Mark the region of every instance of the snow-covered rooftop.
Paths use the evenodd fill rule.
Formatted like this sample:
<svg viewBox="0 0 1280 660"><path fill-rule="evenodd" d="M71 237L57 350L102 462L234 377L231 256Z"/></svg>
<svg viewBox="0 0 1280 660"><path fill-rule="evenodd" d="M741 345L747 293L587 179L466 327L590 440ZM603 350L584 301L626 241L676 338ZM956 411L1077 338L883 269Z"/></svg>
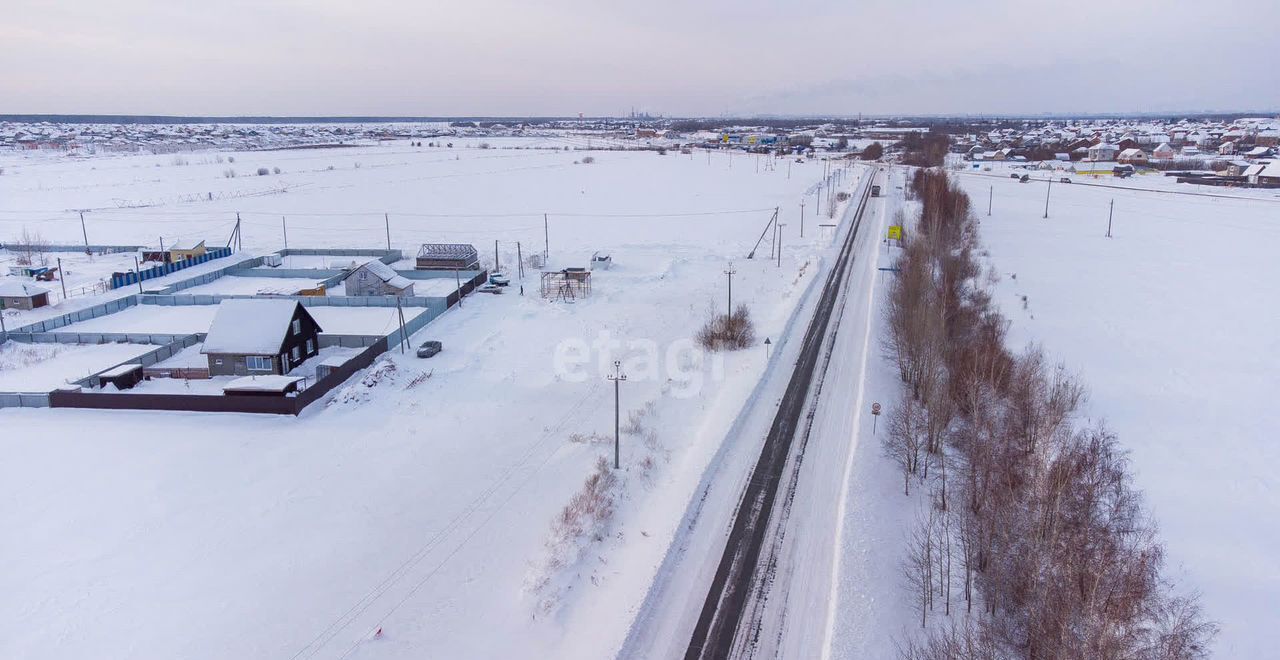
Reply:
<svg viewBox="0 0 1280 660"><path fill-rule="evenodd" d="M396 273L390 266L376 259L370 261L360 266L386 283L399 289L405 289L413 283L408 279Z"/></svg>
<svg viewBox="0 0 1280 660"><path fill-rule="evenodd" d="M0 283L0 297L33 297L48 292L48 290L41 287L18 281L6 281Z"/></svg>
<svg viewBox="0 0 1280 660"><path fill-rule="evenodd" d="M277 375L263 375L259 376L249 376L232 380L223 387L223 392L283 392L291 385L304 379L303 378Z"/></svg>
<svg viewBox="0 0 1280 660"><path fill-rule="evenodd" d="M245 299L241 300L226 300L220 303L201 352L206 354L215 353L256 354L264 355L276 353L282 346L295 311L301 305L295 300L286 300Z"/></svg>

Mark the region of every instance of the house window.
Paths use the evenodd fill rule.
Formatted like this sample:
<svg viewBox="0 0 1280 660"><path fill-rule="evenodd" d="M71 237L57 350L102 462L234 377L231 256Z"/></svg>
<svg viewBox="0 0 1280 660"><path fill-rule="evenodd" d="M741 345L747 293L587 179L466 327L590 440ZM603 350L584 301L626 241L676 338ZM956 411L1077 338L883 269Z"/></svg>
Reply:
<svg viewBox="0 0 1280 660"><path fill-rule="evenodd" d="M272 370L272 365L271 358L262 356L246 356L246 365L248 370L255 371L267 371Z"/></svg>
<svg viewBox="0 0 1280 660"><path fill-rule="evenodd" d="M298 346L294 346L291 350L292 361L296 362L300 360L300 349Z"/></svg>
<svg viewBox="0 0 1280 660"><path fill-rule="evenodd" d="M296 336L301 334L301 323L300 319L295 319L292 323L293 334Z"/></svg>
<svg viewBox="0 0 1280 660"><path fill-rule="evenodd" d="M314 354L314 343L312 339L308 339L306 342L306 351L308 355Z"/></svg>

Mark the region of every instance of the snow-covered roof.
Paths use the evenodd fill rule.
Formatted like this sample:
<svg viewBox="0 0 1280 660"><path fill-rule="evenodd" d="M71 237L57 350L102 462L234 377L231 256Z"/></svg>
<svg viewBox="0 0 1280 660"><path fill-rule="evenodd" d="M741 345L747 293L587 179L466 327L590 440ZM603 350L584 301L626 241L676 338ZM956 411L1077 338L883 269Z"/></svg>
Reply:
<svg viewBox="0 0 1280 660"><path fill-rule="evenodd" d="M294 300L235 299L221 301L201 351L206 354L219 353L262 355L272 355L279 351L290 328L290 323L300 303Z"/></svg>
<svg viewBox="0 0 1280 660"><path fill-rule="evenodd" d="M20 281L6 281L0 283L0 297L23 297L28 298L37 296L48 292L49 290Z"/></svg>
<svg viewBox="0 0 1280 660"><path fill-rule="evenodd" d="M357 270L363 269L366 270L380 279L384 282L398 289L404 289L412 285L412 282L407 278L398 274L388 265L379 260L375 259L362 265Z"/></svg>
<svg viewBox="0 0 1280 660"><path fill-rule="evenodd" d="M125 363L97 374L101 377L112 378L120 377L141 369L143 365L136 363Z"/></svg>
<svg viewBox="0 0 1280 660"><path fill-rule="evenodd" d="M304 379L300 377L273 375L258 375L238 378L227 383L223 388L223 392L283 392L291 385Z"/></svg>
<svg viewBox="0 0 1280 660"><path fill-rule="evenodd" d="M1123 150L1119 153L1119 157L1123 158L1127 158L1138 157L1146 154L1140 149L1136 148L1131 148Z"/></svg>

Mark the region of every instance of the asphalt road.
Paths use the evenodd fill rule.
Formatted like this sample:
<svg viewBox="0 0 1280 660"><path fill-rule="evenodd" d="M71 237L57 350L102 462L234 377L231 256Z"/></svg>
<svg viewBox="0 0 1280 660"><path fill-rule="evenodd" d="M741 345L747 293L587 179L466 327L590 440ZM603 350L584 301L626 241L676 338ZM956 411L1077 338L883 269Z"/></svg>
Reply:
<svg viewBox="0 0 1280 660"><path fill-rule="evenodd" d="M731 657L736 636L742 628L752 591L759 588L762 579L761 552L769 541L770 518L783 486L784 471L795 447L794 441L801 426L824 342L831 328L831 320L852 260L855 242L867 205L873 176L866 176L860 185L854 221L827 279L804 337L797 361L756 463L742 495L719 563L685 654L686 660Z"/></svg>

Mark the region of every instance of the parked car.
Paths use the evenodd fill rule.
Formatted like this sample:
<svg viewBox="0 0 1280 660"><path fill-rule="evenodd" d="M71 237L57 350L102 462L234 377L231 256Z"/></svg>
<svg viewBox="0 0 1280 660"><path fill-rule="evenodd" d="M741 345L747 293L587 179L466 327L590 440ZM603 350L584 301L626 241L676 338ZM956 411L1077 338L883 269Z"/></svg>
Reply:
<svg viewBox="0 0 1280 660"><path fill-rule="evenodd" d="M497 285L491 284L486 284L478 288L477 291L484 293L497 294L503 294L503 289Z"/></svg>
<svg viewBox="0 0 1280 660"><path fill-rule="evenodd" d="M1061 177L1060 179L1060 183L1068 184L1072 183L1072 180L1068 177Z"/></svg>
<svg viewBox="0 0 1280 660"><path fill-rule="evenodd" d="M1011 175L1010 173L1010 178L1015 179L1019 179L1020 177L1020 175L1016 173L1012 173Z"/></svg>
<svg viewBox="0 0 1280 660"><path fill-rule="evenodd" d="M508 278L501 272L495 272L490 274L488 282L490 285L503 286L508 286L510 283Z"/></svg>
<svg viewBox="0 0 1280 660"><path fill-rule="evenodd" d="M1024 174L1020 176L1022 177L1016 177L1019 178L1020 183L1025 183L1029 182L1030 178L1028 174Z"/></svg>
<svg viewBox="0 0 1280 660"><path fill-rule="evenodd" d="M430 340L425 342L418 348L416 353L418 358L430 358L440 353L443 349L442 342L434 340Z"/></svg>

